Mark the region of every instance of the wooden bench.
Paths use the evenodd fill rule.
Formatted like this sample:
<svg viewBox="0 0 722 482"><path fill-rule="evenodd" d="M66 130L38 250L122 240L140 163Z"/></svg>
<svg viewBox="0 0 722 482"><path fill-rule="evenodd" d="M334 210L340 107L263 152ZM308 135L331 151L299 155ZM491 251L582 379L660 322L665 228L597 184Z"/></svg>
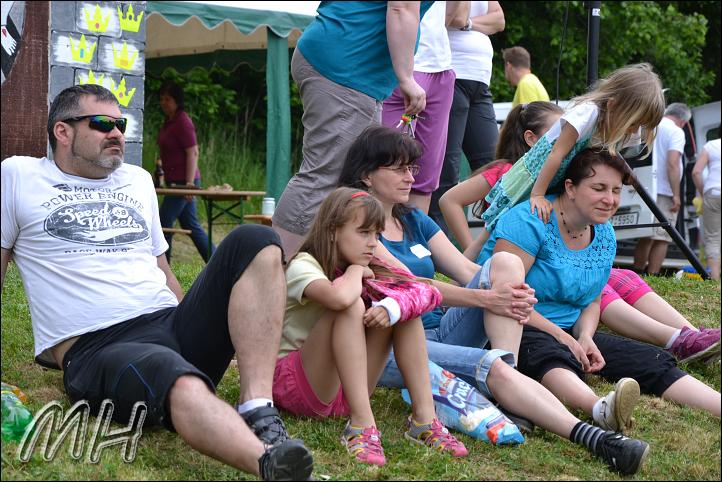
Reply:
<svg viewBox="0 0 722 482"><path fill-rule="evenodd" d="M243 215L244 222L251 222L260 223L267 226L272 226L272 215L255 214Z"/></svg>
<svg viewBox="0 0 722 482"><path fill-rule="evenodd" d="M162 228L163 232L163 233L170 234L184 234L189 235L191 234L191 230L178 228L164 228L166 227Z"/></svg>

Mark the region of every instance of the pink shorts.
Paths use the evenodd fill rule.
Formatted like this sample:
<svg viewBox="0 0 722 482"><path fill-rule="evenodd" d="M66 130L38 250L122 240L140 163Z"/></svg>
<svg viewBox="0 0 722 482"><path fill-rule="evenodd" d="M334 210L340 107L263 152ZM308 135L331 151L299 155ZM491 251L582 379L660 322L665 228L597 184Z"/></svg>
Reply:
<svg viewBox="0 0 722 482"><path fill-rule="evenodd" d="M611 268L609 279L602 292L601 298L600 313L604 311L608 304L617 299L623 299L627 304L632 305L635 303L645 294L653 291L646 282L642 280L640 276L631 270Z"/></svg>
<svg viewBox="0 0 722 482"><path fill-rule="evenodd" d="M278 360L275 369L273 381L273 399L275 405L295 415L322 418L336 416L348 416L350 412L341 387L334 400L327 404L318 399L308 381L303 368L300 352L297 350Z"/></svg>

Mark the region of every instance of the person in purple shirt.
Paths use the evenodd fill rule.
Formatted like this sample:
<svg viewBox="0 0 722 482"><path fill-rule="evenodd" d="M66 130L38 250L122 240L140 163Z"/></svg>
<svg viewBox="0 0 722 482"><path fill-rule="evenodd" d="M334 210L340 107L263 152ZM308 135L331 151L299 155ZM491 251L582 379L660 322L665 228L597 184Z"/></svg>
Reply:
<svg viewBox="0 0 722 482"><path fill-rule="evenodd" d="M196 188L200 186L200 172L198 166L199 153L194 124L184 109L184 96L182 88L172 81L166 81L161 87L159 93L161 109L167 118L158 135L158 143L167 187L184 188ZM182 228L191 231L191 238L203 260L207 262L210 256L208 237L198 220L196 212L196 201L194 196L170 196L166 195L160 207L160 215L161 225L165 228L172 228L178 219ZM169 247L166 254L170 263L173 233L165 233ZM211 249L216 250L214 245Z"/></svg>

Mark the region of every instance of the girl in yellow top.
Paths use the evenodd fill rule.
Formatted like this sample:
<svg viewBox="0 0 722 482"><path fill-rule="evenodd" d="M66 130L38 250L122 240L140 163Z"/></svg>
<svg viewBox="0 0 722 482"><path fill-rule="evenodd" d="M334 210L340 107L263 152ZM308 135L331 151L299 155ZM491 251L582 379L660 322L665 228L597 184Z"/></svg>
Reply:
<svg viewBox="0 0 722 482"><path fill-rule="evenodd" d="M280 349L273 382L273 395L276 405L294 414L314 417L349 416L349 420L341 436L341 441L356 460L363 463L381 466L385 464L385 456L369 399L385 365L392 347L412 399L412 414L407 421L405 438L457 457L467 456L468 450L436 419L430 381L424 330L420 318L399 321L401 308L387 297L367 309L362 298L363 279L376 276L369 266L385 223L384 211L377 200L364 191L340 187L322 202L310 231L299 252L289 263L286 274L288 296Z"/></svg>

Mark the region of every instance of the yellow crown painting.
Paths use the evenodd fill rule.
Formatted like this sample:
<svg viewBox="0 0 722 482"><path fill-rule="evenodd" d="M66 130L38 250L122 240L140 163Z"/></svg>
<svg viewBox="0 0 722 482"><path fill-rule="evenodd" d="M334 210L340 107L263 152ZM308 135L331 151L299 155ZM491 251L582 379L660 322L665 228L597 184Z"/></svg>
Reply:
<svg viewBox="0 0 722 482"><path fill-rule="evenodd" d="M89 70L89 72L87 77L84 82L81 77L79 84L95 84L103 86L105 78L105 75L103 74L98 78L95 77L95 75L92 70Z"/></svg>
<svg viewBox="0 0 722 482"><path fill-rule="evenodd" d="M106 32L110 18L110 14L107 14L103 20L100 5L96 4L93 17L91 18L90 14L85 7L83 9L85 14L87 29L92 32Z"/></svg>
<svg viewBox="0 0 722 482"><path fill-rule="evenodd" d="M133 6L129 5L127 12L127 15L124 16L122 12L121 8L118 4L117 8L120 25L121 30L131 32L138 32L140 27L140 23L143 17L144 13L142 10L137 17L134 14Z"/></svg>
<svg viewBox="0 0 722 482"><path fill-rule="evenodd" d="M116 97L120 105L127 108L136 90L136 88L131 89L130 92L126 93L126 81L123 77L117 87L116 86L114 81L111 76L110 80L111 84L111 90Z"/></svg>
<svg viewBox="0 0 722 482"><path fill-rule="evenodd" d="M69 36L69 39L72 59L75 61L85 63L90 63L93 57L94 52L98 42L92 43L89 48L84 34L82 34L79 42L76 44L71 36Z"/></svg>
<svg viewBox="0 0 722 482"><path fill-rule="evenodd" d="M120 54L117 52L115 44L113 42L112 46L114 65L118 68L128 70L132 69L133 66L138 54L137 49L129 59L128 47L127 42L123 42Z"/></svg>

